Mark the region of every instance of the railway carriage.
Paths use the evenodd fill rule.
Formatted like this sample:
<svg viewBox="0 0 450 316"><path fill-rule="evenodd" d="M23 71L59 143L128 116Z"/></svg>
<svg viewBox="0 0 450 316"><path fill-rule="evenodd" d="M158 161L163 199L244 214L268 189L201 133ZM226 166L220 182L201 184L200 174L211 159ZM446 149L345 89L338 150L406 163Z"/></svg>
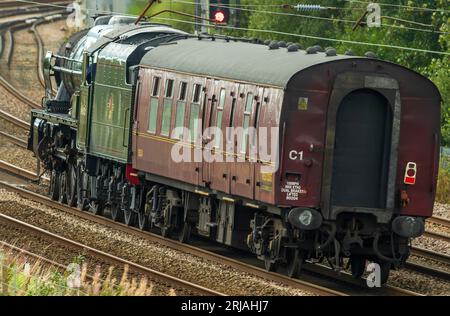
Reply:
<svg viewBox="0 0 450 316"><path fill-rule="evenodd" d="M45 110L34 110L29 146L53 174L49 192L53 198L101 215L106 207L114 219L145 229L158 229L165 236L178 235L181 241L189 241L191 232L226 245L251 251L264 261L268 270L274 270L281 264L286 264L289 276L297 275L304 261L327 259L336 269L344 267L344 258L349 258L353 274L358 277L362 275L367 260L379 262L384 283L391 268L400 266L409 256L409 240L424 232L424 219L432 215L436 187L440 136L440 93L429 80L406 68L374 58L339 55L330 47L323 53L317 46L301 51L297 45L273 42L267 45L254 41L207 35L193 36L167 26L143 23L136 25L116 25L88 47L78 46L85 53L67 52L67 56L47 57L47 73L63 72L58 98L48 98ZM69 89L68 79L78 78L76 89ZM67 113L49 113L55 109L66 109ZM103 22L114 24L106 17Z"/></svg>

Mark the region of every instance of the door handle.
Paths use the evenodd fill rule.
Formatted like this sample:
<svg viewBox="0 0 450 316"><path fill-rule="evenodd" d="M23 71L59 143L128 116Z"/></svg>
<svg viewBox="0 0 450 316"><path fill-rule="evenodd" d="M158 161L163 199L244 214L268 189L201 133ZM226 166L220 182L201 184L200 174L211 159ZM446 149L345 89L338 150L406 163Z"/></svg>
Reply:
<svg viewBox="0 0 450 316"><path fill-rule="evenodd" d="M125 111L124 115L123 132L123 146L126 147L128 146L125 142L127 136L126 131L126 126L127 118L129 119L128 115L129 117L130 108L127 108Z"/></svg>

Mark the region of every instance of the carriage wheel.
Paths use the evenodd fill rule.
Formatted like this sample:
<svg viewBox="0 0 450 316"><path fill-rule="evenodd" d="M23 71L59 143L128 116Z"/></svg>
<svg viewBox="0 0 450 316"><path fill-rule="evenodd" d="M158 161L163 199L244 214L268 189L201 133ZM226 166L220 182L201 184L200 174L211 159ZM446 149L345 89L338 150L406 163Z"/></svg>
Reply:
<svg viewBox="0 0 450 316"><path fill-rule="evenodd" d="M124 218L124 214L123 210L118 203L113 203L111 206L111 217L114 221L118 222L122 222Z"/></svg>
<svg viewBox="0 0 450 316"><path fill-rule="evenodd" d="M391 263L386 261L382 261L380 260L376 262L379 264L380 268L381 280L381 284L384 285L388 281L390 273L391 265Z"/></svg>
<svg viewBox="0 0 450 316"><path fill-rule="evenodd" d="M100 201L95 201L90 204L90 210L93 214L101 216L104 214L104 210L105 206L104 207L104 202Z"/></svg>
<svg viewBox="0 0 450 316"><path fill-rule="evenodd" d="M59 202L65 204L67 203L66 189L67 181L67 171L65 171L61 173L59 177L59 184L60 182L59 189Z"/></svg>
<svg viewBox="0 0 450 316"><path fill-rule="evenodd" d="M50 181L49 190L48 194L51 199L55 201L58 201L59 197L59 190L60 180L59 175L56 170L52 170L51 173Z"/></svg>
<svg viewBox="0 0 450 316"><path fill-rule="evenodd" d="M136 212L133 211L128 208L123 210L124 214L124 221L127 226L135 226L136 224L136 219L137 215Z"/></svg>
<svg viewBox="0 0 450 316"><path fill-rule="evenodd" d="M148 223L149 223L149 219L147 215L143 212L139 212L137 215L138 219L138 226L140 230L148 230L149 226Z"/></svg>
<svg viewBox="0 0 450 316"><path fill-rule="evenodd" d="M66 194L67 204L72 207L76 206L77 202L77 178L76 171L75 167L71 164L69 164L68 169L68 171L66 177Z"/></svg>
<svg viewBox="0 0 450 316"><path fill-rule="evenodd" d="M179 241L182 243L188 243L190 238L192 227L190 223L185 222L183 225L178 237Z"/></svg>
<svg viewBox="0 0 450 316"><path fill-rule="evenodd" d="M297 248L287 248L286 250L287 270L287 275L292 278L296 278L300 275L301 269L303 265L303 257L300 252L301 251Z"/></svg>
<svg viewBox="0 0 450 316"><path fill-rule="evenodd" d="M353 277L356 278L361 278L365 271L366 263L366 258L362 256L358 255L351 255L349 261L350 259L351 272Z"/></svg>
<svg viewBox="0 0 450 316"><path fill-rule="evenodd" d="M163 226L162 228L161 226L161 235L165 238L169 238L171 234L171 227L167 226Z"/></svg>
<svg viewBox="0 0 450 316"><path fill-rule="evenodd" d="M265 267L266 271L271 272L276 272L278 268L278 262L274 261L273 259L268 256L267 255L264 259Z"/></svg>

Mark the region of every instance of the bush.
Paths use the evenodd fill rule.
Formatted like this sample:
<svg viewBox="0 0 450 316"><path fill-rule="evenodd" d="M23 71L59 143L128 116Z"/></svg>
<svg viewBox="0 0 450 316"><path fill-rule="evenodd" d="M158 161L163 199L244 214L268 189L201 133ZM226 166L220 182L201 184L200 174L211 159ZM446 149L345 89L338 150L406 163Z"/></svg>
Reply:
<svg viewBox="0 0 450 316"><path fill-rule="evenodd" d="M442 203L446 204L450 204L450 161L442 161L440 170L439 171L437 190L436 201Z"/></svg>

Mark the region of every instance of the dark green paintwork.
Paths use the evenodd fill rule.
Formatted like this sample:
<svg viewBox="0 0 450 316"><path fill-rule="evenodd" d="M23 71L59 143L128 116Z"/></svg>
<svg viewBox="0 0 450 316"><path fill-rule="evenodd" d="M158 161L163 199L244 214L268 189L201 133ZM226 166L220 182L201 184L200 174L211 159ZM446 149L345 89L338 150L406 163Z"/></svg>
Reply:
<svg viewBox="0 0 450 316"><path fill-rule="evenodd" d="M130 114L132 103L132 85L125 83L126 73L126 60L128 56L135 48L134 46L123 45L114 43L109 43L99 54L97 60L97 68L95 80L93 84L93 101L91 106L91 110L89 140L88 150L89 154L125 163L128 161L129 128L130 124Z"/></svg>

